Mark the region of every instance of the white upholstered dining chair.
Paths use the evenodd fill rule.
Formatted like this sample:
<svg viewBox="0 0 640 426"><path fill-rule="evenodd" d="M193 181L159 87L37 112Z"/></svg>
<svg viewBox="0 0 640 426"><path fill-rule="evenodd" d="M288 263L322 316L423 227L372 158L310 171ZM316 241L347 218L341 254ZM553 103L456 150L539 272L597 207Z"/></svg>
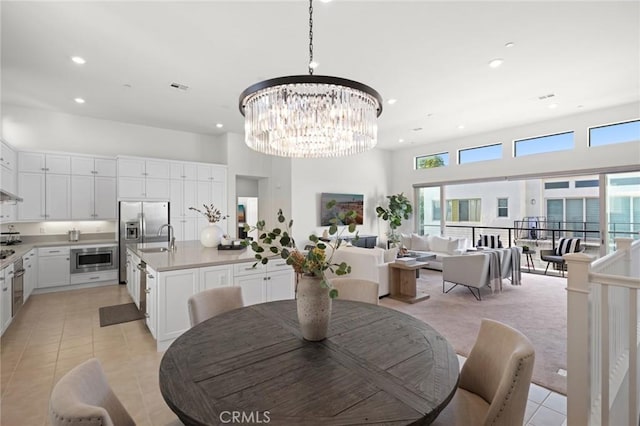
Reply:
<svg viewBox="0 0 640 426"><path fill-rule="evenodd" d="M378 295L379 287L378 283L371 281L362 279L350 278L335 278L330 280L333 287L338 290L338 299L363 302L378 305L379 301Z"/></svg>
<svg viewBox="0 0 640 426"><path fill-rule="evenodd" d="M51 394L49 410L50 422L52 426L84 425L91 426L136 426L134 421L112 390L108 383L98 358L93 358L75 367L66 374L56 383Z"/></svg>
<svg viewBox="0 0 640 426"><path fill-rule="evenodd" d="M188 300L188 307L190 322L192 327L206 320L215 316L244 306L241 287L223 287L204 290L191 296Z"/></svg>
<svg viewBox="0 0 640 426"><path fill-rule="evenodd" d="M477 339L460 373L459 385L452 400L439 415L433 425L459 426L487 425L502 426L522 425L524 417L536 352L528 338L515 329L496 321L483 319Z"/></svg>

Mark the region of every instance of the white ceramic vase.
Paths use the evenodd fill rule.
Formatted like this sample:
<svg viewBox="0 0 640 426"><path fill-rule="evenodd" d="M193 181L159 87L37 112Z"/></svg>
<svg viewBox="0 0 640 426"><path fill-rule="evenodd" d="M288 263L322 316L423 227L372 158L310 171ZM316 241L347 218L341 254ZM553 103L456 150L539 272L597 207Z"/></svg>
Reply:
<svg viewBox="0 0 640 426"><path fill-rule="evenodd" d="M223 234L223 230L218 226L214 223L209 223L209 225L202 229L200 236L200 240L202 245L206 247L216 247L220 244Z"/></svg>
<svg viewBox="0 0 640 426"><path fill-rule="evenodd" d="M298 279L297 290L297 312L301 331L305 340L312 341L319 341L326 338L330 321L332 302L329 296L329 288L326 288L321 285L321 278L310 276L301 275Z"/></svg>

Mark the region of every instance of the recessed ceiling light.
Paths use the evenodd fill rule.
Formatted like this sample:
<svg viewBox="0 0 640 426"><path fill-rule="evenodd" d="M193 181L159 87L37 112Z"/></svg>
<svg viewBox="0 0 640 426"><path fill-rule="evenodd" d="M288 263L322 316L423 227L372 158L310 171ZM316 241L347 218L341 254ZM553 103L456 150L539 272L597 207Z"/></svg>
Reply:
<svg viewBox="0 0 640 426"><path fill-rule="evenodd" d="M86 62L87 61L83 58L78 56L75 56L71 57L71 59L74 63L80 65L84 65Z"/></svg>
<svg viewBox="0 0 640 426"><path fill-rule="evenodd" d="M515 46L515 43L513 42L507 42L505 45L506 48L510 48Z"/></svg>
<svg viewBox="0 0 640 426"><path fill-rule="evenodd" d="M502 65L504 61L504 59L500 58L495 58L490 61L488 65L492 68L496 68Z"/></svg>
<svg viewBox="0 0 640 426"><path fill-rule="evenodd" d="M216 126L218 128L222 128L223 126L223 124L221 123L217 123Z"/></svg>
<svg viewBox="0 0 640 426"><path fill-rule="evenodd" d="M333 0L319 0L323 3L328 3L332 1Z"/></svg>
<svg viewBox="0 0 640 426"><path fill-rule="evenodd" d="M404 143L404 139L399 139L398 142L400 143Z"/></svg>
<svg viewBox="0 0 640 426"><path fill-rule="evenodd" d="M461 124L461 125L458 126L458 129L464 129L465 127L465 126Z"/></svg>
<svg viewBox="0 0 640 426"><path fill-rule="evenodd" d="M319 65L319 63L315 61L311 61L309 64L309 68L314 69L316 69Z"/></svg>
<svg viewBox="0 0 640 426"><path fill-rule="evenodd" d="M389 105L392 105L396 103L397 101L397 99L395 99L391 98L393 99L388 99L387 102Z"/></svg>
<svg viewBox="0 0 640 426"><path fill-rule="evenodd" d="M82 98L77 97L79 98L74 98L74 101L79 104L84 104L85 102L86 101Z"/></svg>
<svg viewBox="0 0 640 426"><path fill-rule="evenodd" d="M554 109L558 107L558 105L554 103L550 104L548 106L549 109Z"/></svg>

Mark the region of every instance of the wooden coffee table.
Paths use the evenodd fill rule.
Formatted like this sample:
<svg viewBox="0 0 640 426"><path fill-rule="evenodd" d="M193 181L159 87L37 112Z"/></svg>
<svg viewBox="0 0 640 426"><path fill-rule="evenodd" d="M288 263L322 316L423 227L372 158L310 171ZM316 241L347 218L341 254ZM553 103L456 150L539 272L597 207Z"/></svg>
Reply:
<svg viewBox="0 0 640 426"><path fill-rule="evenodd" d="M428 262L416 262L407 263L401 262L393 262L389 263L390 296L393 299L412 304L427 299L431 296L426 293L417 291L416 276L416 271L421 268L428 266Z"/></svg>

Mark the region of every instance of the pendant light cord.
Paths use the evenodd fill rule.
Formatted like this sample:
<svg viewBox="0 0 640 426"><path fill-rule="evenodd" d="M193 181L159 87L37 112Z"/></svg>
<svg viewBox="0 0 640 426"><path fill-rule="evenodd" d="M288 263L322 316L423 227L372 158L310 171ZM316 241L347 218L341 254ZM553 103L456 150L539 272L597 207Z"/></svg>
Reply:
<svg viewBox="0 0 640 426"><path fill-rule="evenodd" d="M313 69L311 65L313 62L313 6L312 4L313 0L309 0L309 75L313 75Z"/></svg>

